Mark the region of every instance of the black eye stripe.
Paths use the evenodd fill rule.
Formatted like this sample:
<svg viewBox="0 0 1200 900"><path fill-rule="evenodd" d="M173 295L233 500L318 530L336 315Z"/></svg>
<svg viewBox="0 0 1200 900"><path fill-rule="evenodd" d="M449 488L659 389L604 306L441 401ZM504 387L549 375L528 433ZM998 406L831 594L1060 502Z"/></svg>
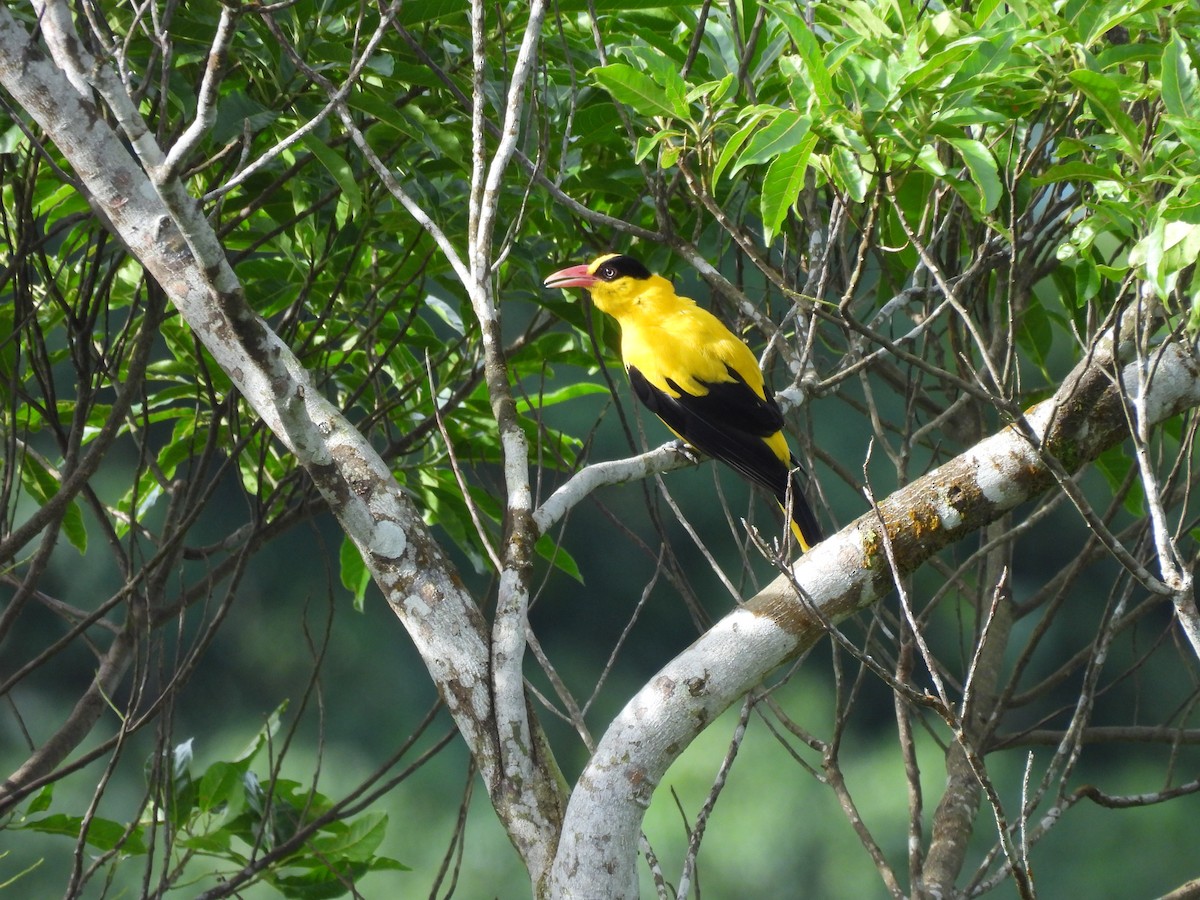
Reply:
<svg viewBox="0 0 1200 900"><path fill-rule="evenodd" d="M615 281L623 277L631 277L637 279L647 279L652 275L641 262L631 257L624 255L619 255L603 262L595 269L595 276L604 281Z"/></svg>

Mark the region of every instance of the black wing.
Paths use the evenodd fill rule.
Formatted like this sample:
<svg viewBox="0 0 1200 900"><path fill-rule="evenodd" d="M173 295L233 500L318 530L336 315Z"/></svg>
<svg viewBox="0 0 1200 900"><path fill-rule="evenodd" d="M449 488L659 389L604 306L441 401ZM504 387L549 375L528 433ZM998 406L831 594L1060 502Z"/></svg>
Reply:
<svg viewBox="0 0 1200 900"><path fill-rule="evenodd" d="M783 417L772 395L762 398L729 366L730 381L716 383L700 382L708 389L704 396L690 395L668 378L667 384L681 396L673 397L653 385L635 367L629 367L628 373L635 395L674 432L698 450L728 465L744 477L767 490L786 508L790 471L798 465L794 457L785 462L777 457L764 440L782 430ZM820 528L797 483L793 479L791 515L810 547L821 540Z"/></svg>
<svg viewBox="0 0 1200 900"><path fill-rule="evenodd" d="M668 378L668 385L681 396L673 397L652 385L636 368L630 367L628 372L635 395L674 432L700 451L729 465L746 477L777 495L781 483L785 489L787 468L762 440L781 430L783 417L773 400L762 400L743 380L715 383L700 382L709 390L703 397L689 394Z"/></svg>

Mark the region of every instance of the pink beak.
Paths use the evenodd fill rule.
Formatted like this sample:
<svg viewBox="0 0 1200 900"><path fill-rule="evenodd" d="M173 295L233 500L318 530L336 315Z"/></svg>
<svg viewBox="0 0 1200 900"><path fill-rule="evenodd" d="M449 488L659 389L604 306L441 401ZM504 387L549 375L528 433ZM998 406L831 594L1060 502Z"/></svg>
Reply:
<svg viewBox="0 0 1200 900"><path fill-rule="evenodd" d="M561 288L576 287L589 288L600 280L588 272L588 265L576 265L556 271L545 279L544 285L549 288Z"/></svg>

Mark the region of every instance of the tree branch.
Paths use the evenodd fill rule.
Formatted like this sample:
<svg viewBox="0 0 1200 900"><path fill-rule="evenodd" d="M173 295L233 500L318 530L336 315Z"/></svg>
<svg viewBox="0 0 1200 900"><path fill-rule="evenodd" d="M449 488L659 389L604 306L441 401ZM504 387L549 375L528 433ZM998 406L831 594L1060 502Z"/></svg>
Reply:
<svg viewBox="0 0 1200 900"><path fill-rule="evenodd" d="M156 188L94 106L79 93L5 7L0 7L0 85L35 119L71 164L93 203L165 293L250 404L306 470L359 550L373 577L411 637L489 784L500 782L490 688L487 628L480 610L387 467L363 436L323 397L289 348L250 310L215 234L189 197L186 210L164 198L187 198L186 188L177 179ZM561 807L561 785L547 767L534 768L531 779L495 799L500 817L516 831L513 820L556 819ZM141 130L134 144L161 161L161 154L143 123L126 118L125 127ZM135 108L127 95L115 95L116 78L105 80L105 96L128 112ZM532 752L541 759L548 755L539 734Z"/></svg>
<svg viewBox="0 0 1200 900"><path fill-rule="evenodd" d="M589 464L552 493L533 513L533 520L539 534L544 534L572 509L600 487L620 484L668 472L693 464L694 460L678 441L671 441L654 449L626 459L612 460Z"/></svg>
<svg viewBox="0 0 1200 900"><path fill-rule="evenodd" d="M516 149L527 81L533 68L546 6L544 0L534 0L530 7L529 20L512 68L502 120L500 143L490 161L486 160L485 109L487 98L486 9L482 0L472 0L471 15L473 69L472 123L473 149L465 287L480 325L485 380L500 439L505 487L505 531L495 617L491 629L491 682L499 767L487 782L497 808L505 807L524 792L526 786L539 783L538 770L557 772L552 754L530 709L524 681L529 584L537 535L533 522L528 442L513 400L508 366L504 351L501 312L493 294L493 248L501 182ZM540 782L548 788L540 799L543 808L509 818L505 825L536 883L541 882L550 868L565 799L551 781Z"/></svg>
<svg viewBox="0 0 1200 900"><path fill-rule="evenodd" d="M654 790L670 764L707 724L778 666L823 639L827 622L835 623L883 598L894 586L881 531L892 541L898 575L910 573L937 551L1055 485L1047 454L1072 471L1129 435L1125 397L1137 388L1143 366L1116 358L1111 330L1055 396L1027 411L1025 428L1007 427L878 504L883 525L872 511L817 546L774 582L722 620L662 670L626 706L608 729L570 799L551 884L554 897L576 897L572 885L610 883L613 897L637 897L635 856L641 819ZM1193 347L1176 343L1164 346L1146 384L1146 414L1154 423L1200 403L1200 363ZM1123 372L1118 384L1111 377L1114 369Z"/></svg>
<svg viewBox="0 0 1200 900"><path fill-rule="evenodd" d="M196 116L169 151L161 167L154 174L155 181L166 182L176 178L185 162L216 121L216 105L220 74L225 62L226 54L234 36L237 14L231 7L222 5L217 30L207 60L204 74L198 95Z"/></svg>

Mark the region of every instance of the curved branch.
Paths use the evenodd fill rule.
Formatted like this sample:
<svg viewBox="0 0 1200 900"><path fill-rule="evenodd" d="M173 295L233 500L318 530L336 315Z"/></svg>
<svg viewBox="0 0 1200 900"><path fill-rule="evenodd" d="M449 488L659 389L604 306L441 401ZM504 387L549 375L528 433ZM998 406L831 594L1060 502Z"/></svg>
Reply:
<svg viewBox="0 0 1200 900"><path fill-rule="evenodd" d="M642 479L693 464L693 460L679 441L673 441L633 457L590 464L577 473L555 491L533 512L533 521L539 534L543 534L571 510L598 488Z"/></svg>
<svg viewBox="0 0 1200 900"><path fill-rule="evenodd" d="M305 469L358 549L374 579L406 628L489 784L502 783L494 728L487 627L479 607L378 454L344 416L323 397L289 347L251 310L216 236L179 179L156 186L93 104L82 96L7 8L0 4L0 84L43 129L73 167L94 206L165 293L248 402ZM563 790L551 764L532 768L529 778L492 797L500 816L514 833L535 827L556 829ZM131 118L121 124L138 135L133 144L157 164L162 156L142 122ZM102 91L107 101L133 109L130 98L114 95L116 79L108 78ZM538 734L531 754L541 763L548 755Z"/></svg>
<svg viewBox="0 0 1200 900"><path fill-rule="evenodd" d="M1072 472L1128 435L1127 398L1143 385L1146 416L1155 423L1200 403L1200 363L1194 346L1166 345L1148 372L1139 361L1126 365L1114 356L1115 342L1110 331L1053 398L1029 410L1021 427L1009 426L898 492L805 555L794 567L713 627L666 667L626 705L600 742L569 803L550 885L553 897L577 897L572 885L612 884L612 897L637 897L636 849L642 816L667 768L711 721L779 665L810 648L826 634L827 627L873 604L893 588L893 570L884 551L884 531L894 548L896 575L911 573L939 549L980 528L1057 483L1048 456Z"/></svg>

